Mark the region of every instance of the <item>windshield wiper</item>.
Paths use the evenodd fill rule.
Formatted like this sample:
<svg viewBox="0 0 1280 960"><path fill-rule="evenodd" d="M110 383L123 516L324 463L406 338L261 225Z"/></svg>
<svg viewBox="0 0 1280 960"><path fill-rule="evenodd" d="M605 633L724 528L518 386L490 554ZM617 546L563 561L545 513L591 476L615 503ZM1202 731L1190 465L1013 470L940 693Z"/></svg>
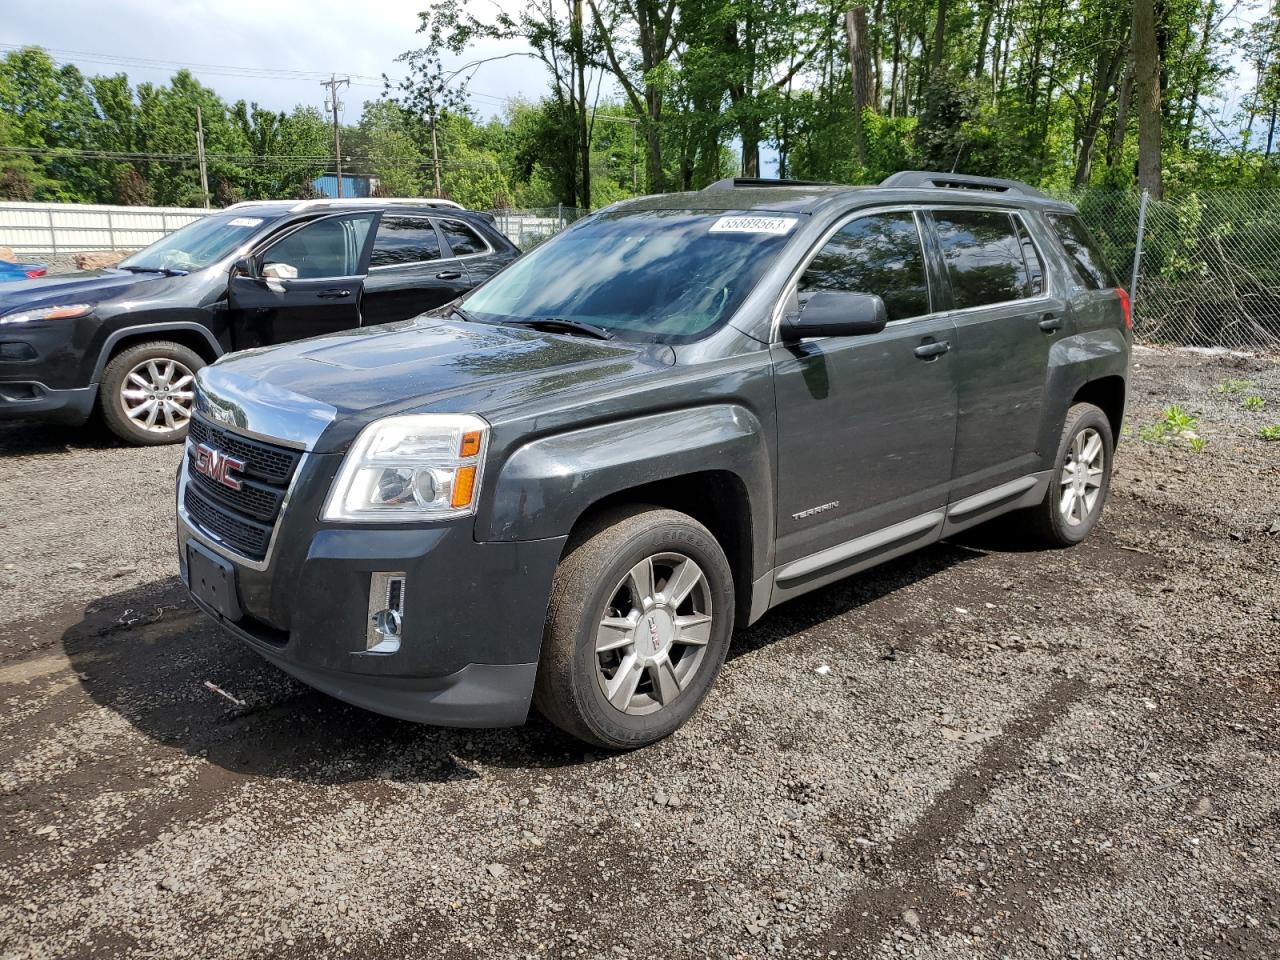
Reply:
<svg viewBox="0 0 1280 960"><path fill-rule="evenodd" d="M140 273L158 273L168 276L183 276L188 275L188 271L162 267L145 267L134 265L123 266L118 265L119 269L125 270L129 272Z"/></svg>
<svg viewBox="0 0 1280 960"><path fill-rule="evenodd" d="M480 322L473 316L459 306L454 305L449 308L451 312L457 316L465 322L474 323Z"/></svg>
<svg viewBox="0 0 1280 960"><path fill-rule="evenodd" d="M613 333L608 328L582 321L561 318L550 317L522 320L513 320L503 321L508 325L520 326L547 332L557 332L577 334L604 340L613 339Z"/></svg>

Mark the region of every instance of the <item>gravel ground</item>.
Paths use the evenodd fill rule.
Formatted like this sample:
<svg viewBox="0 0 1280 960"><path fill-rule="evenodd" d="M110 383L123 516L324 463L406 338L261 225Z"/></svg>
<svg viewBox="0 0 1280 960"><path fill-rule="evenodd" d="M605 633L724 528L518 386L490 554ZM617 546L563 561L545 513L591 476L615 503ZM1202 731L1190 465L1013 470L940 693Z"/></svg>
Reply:
<svg viewBox="0 0 1280 960"><path fill-rule="evenodd" d="M15 427L0 430L0 697L4 698L0 752L0 957L865 957L1274 957L1280 954L1280 447L1257 438L1258 427L1280 421L1280 366L1273 360L1141 350L1129 427L1105 520L1087 543L1070 551L1021 552L1004 532L980 531L787 604L739 635L712 697L686 728L659 745L622 757L588 752L535 718L525 729L477 732L422 728L360 712L296 685L213 628L182 598L171 547L173 450L122 450L99 435ZM1205 450L1136 437L1171 402L1198 416ZM246 701L240 708L202 689L208 678ZM1256 386L1222 395L1216 386L1238 378ZM1258 413L1241 405L1254 392L1268 402Z"/></svg>

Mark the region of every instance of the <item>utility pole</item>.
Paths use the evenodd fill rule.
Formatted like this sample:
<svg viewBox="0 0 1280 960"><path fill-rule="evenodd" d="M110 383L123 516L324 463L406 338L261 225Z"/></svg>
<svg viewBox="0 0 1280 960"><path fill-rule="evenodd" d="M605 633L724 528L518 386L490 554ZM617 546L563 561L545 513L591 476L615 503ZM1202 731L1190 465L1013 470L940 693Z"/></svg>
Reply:
<svg viewBox="0 0 1280 960"><path fill-rule="evenodd" d="M201 187L204 200L205 209L210 209L210 196L209 192L201 107L197 104L196 109L197 128L196 132L198 165Z"/></svg>
<svg viewBox="0 0 1280 960"><path fill-rule="evenodd" d="M340 137L339 113L343 106L338 96L338 88L343 85L349 86L349 78L338 79L335 74L331 74L331 81L322 81L320 85L329 89L329 97L326 103L326 109L331 110L334 136L335 164L337 183L337 198L343 198L343 184Z"/></svg>

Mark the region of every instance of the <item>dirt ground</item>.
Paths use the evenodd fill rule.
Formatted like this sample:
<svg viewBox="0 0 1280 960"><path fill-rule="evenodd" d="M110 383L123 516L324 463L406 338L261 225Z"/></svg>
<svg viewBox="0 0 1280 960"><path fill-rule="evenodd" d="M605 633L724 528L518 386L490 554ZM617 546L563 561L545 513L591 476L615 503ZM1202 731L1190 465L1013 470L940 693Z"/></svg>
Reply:
<svg viewBox="0 0 1280 960"><path fill-rule="evenodd" d="M787 604L739 636L708 704L673 738L627 756L587 752L536 718L525 728L477 733L419 727L366 714L295 684L224 635L184 601L173 553L172 489L177 450L124 450L97 433L7 426L0 438L0 957L452 957L1278 957L1280 944L1280 443L1260 440L1259 427L1280 421L1280 365L1275 360L1141 350L1112 499L1096 535L1073 551L1022 551L1006 532L979 531ZM1198 417L1204 450L1139 437L1171 402ZM209 679L246 701L241 708L203 689ZM1257 394L1265 408L1247 411L1242 398Z"/></svg>

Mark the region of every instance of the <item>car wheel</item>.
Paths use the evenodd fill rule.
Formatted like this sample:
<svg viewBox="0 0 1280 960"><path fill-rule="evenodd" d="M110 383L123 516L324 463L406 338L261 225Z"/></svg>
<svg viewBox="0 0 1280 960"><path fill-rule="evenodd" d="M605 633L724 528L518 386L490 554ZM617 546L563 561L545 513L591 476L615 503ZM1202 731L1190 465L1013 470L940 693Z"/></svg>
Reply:
<svg viewBox="0 0 1280 960"><path fill-rule="evenodd" d="M708 529L680 512L644 506L634 506L602 514L576 535L555 573L534 695L535 706L555 725L588 743L611 749L631 749L657 741L680 727L703 701L724 661L732 632L735 604L732 574L723 551Z"/></svg>
<svg viewBox="0 0 1280 960"><path fill-rule="evenodd" d="M1095 526L1101 514L1109 491L1114 449L1114 441L1110 422L1102 410L1092 404L1075 404L1068 411L1049 488L1044 501L1031 511L1032 529L1040 541L1055 547L1071 546L1084 540Z"/></svg>
<svg viewBox="0 0 1280 960"><path fill-rule="evenodd" d="M105 424L120 438L134 445L158 445L180 442L186 438L194 397L196 372L205 365L204 359L187 347L173 342L149 342L127 348L112 359L105 368L100 389L100 406Z"/></svg>

